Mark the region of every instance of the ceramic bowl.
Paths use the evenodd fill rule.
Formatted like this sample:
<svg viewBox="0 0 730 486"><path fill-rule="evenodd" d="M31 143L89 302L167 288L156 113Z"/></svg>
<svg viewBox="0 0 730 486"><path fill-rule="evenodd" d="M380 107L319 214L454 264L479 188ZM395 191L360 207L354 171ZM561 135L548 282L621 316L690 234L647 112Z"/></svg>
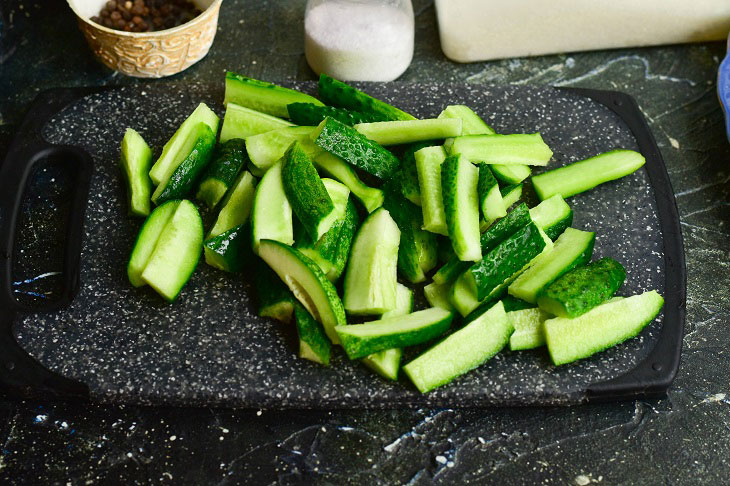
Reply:
<svg viewBox="0 0 730 486"><path fill-rule="evenodd" d="M720 65L718 73L718 94L723 110L725 117L727 136L730 141L730 38L729 36L728 41L727 55Z"/></svg>
<svg viewBox="0 0 730 486"><path fill-rule="evenodd" d="M193 0L194 4L203 11L199 16L180 26L160 31L137 33L114 30L90 21L91 17L99 14L106 0L68 0L69 5L76 15L79 26L93 52L103 64L126 75L145 78L156 78L168 76L181 72L204 57L208 52L215 36L221 0Z"/></svg>

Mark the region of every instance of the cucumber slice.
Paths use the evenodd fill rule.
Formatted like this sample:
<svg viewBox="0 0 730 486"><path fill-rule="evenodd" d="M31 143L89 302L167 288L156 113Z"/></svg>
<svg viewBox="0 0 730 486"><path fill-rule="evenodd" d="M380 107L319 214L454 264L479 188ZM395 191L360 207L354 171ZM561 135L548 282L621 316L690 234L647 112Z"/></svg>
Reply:
<svg viewBox="0 0 730 486"><path fill-rule="evenodd" d="M543 201L529 210L530 216L537 226L543 230L551 239L555 240L567 228L572 224L573 218L573 211L560 195L556 194L550 198Z"/></svg>
<svg viewBox="0 0 730 486"><path fill-rule="evenodd" d="M353 127L367 138L385 146L411 143L421 141L442 139L461 135L462 124L461 119L443 118L441 119L430 119L387 121L357 124Z"/></svg>
<svg viewBox="0 0 730 486"><path fill-rule="evenodd" d="M190 150L169 175L164 174L151 198L152 202L159 205L166 201L185 197L192 189L200 176L208 165L212 157L215 144L215 135L205 123L198 123L190 133L190 139L192 143Z"/></svg>
<svg viewBox="0 0 730 486"><path fill-rule="evenodd" d="M442 308L451 312L456 310L449 300L449 295L451 291L452 284L450 283L440 284L433 282L424 287L423 291L426 299L431 306Z"/></svg>
<svg viewBox="0 0 730 486"><path fill-rule="evenodd" d="M559 193L564 198L575 195L593 188L603 183L621 178L634 172L645 164L645 159L640 153L629 150L613 150L563 167L545 172L532 177L532 184L540 200L545 200Z"/></svg>
<svg viewBox="0 0 730 486"><path fill-rule="evenodd" d="M426 278L425 274L435 267L437 256L437 246L435 235L421 229L423 222L421 210L409 201L393 191L387 191L384 206L388 211L400 230L400 241L398 251L398 271L411 283L423 282Z"/></svg>
<svg viewBox="0 0 730 486"><path fill-rule="evenodd" d="M403 316L393 317L356 325L339 326L335 328L345 351L350 359L359 359L373 353L392 348L401 348L423 343L440 336L450 327L453 317L452 313L440 308L430 308Z"/></svg>
<svg viewBox="0 0 730 486"><path fill-rule="evenodd" d="M626 273L621 264L610 258L603 258L585 266L576 268L566 273L541 291L537 299L538 306L547 312L556 316L574 318L583 314L612 297L625 281Z"/></svg>
<svg viewBox="0 0 730 486"><path fill-rule="evenodd" d="M146 216L150 214L150 205L151 183L148 173L151 165L152 151L140 134L131 128L127 128L121 143L121 156L120 163L127 190L129 214L135 216Z"/></svg>
<svg viewBox="0 0 730 486"><path fill-rule="evenodd" d="M482 257L480 241L478 194L479 170L463 156L456 155L447 157L441 167L442 196L448 231L456 256L463 261L478 261Z"/></svg>
<svg viewBox="0 0 730 486"><path fill-rule="evenodd" d="M205 260L207 264L224 271L231 272L242 272L248 265L252 256L251 246L250 226L248 223L244 223L228 230L204 242L204 252Z"/></svg>
<svg viewBox="0 0 730 486"><path fill-rule="evenodd" d="M317 168L346 185L354 196L360 201L369 213L382 206L384 198L383 191L379 189L370 187L364 184L359 178L350 165L346 163L338 157L327 152L323 152L314 156L314 163Z"/></svg>
<svg viewBox="0 0 730 486"><path fill-rule="evenodd" d="M306 143L314 129L311 127L286 127L246 138L246 150L251 163L258 171L262 175L272 166L283 157L287 150L294 141Z"/></svg>
<svg viewBox="0 0 730 486"><path fill-rule="evenodd" d="M255 265L254 284L257 299L258 311L258 315L262 317L270 317L286 324L290 323L293 317L295 298L287 286L269 266L262 259L256 259Z"/></svg>
<svg viewBox="0 0 730 486"><path fill-rule="evenodd" d="M257 186L251 211L252 237L252 246L254 253L259 254L260 241L265 239L278 241L286 245L294 244L293 229L292 208L286 196L281 175L282 163L278 162L266 173Z"/></svg>
<svg viewBox="0 0 730 486"><path fill-rule="evenodd" d="M535 308L537 306L516 298L510 295L505 295L501 300L504 306L506 312L509 312L526 309Z"/></svg>
<svg viewBox="0 0 730 486"><path fill-rule="evenodd" d="M364 315L381 314L395 307L396 299L398 250L400 238L400 232L397 225L386 209L380 208L374 212L364 221L355 238L348 263L344 283L344 303L346 311L355 315Z"/></svg>
<svg viewBox="0 0 730 486"><path fill-rule="evenodd" d="M233 187L224 198L221 204L221 209L213 226L208 234L208 239L217 236L234 227L242 224L247 221L251 213L256 186L255 178L248 171L243 171L238 177L237 181Z"/></svg>
<svg viewBox="0 0 730 486"><path fill-rule="evenodd" d="M278 241L268 240L262 240L259 244L259 255L277 274L287 285L295 297L324 328L327 335L334 344L339 344L339 339L334 327L346 325L345 310L335 288L314 262L295 249Z"/></svg>
<svg viewBox="0 0 730 486"><path fill-rule="evenodd" d="M495 179L489 166L485 164L480 164L478 171L478 187L479 207L484 217L487 221L493 221L506 215L506 206L496 179Z"/></svg>
<svg viewBox="0 0 730 486"><path fill-rule="evenodd" d="M505 210L510 208L514 204L522 197L523 184L517 184L500 188L500 192L502 197L503 203Z"/></svg>
<svg viewBox="0 0 730 486"><path fill-rule="evenodd" d="M332 345L326 334L322 325L314 319L308 311L302 306L297 304L294 310L295 319L299 340L299 357L310 360L325 366L329 366Z"/></svg>
<svg viewBox="0 0 730 486"><path fill-rule="evenodd" d="M199 123L205 123L215 135L217 133L219 122L218 116L202 102L185 121L180 126L169 140L164 146L160 156L149 172L150 178L155 185L159 185L161 181L167 179L172 173L188 155L195 141L190 134Z"/></svg>
<svg viewBox="0 0 730 486"><path fill-rule="evenodd" d="M223 198L230 187L234 184L239 173L246 163L248 158L246 154L244 140L242 139L234 138L218 145L215 150L213 157L201 181L196 197L198 200L204 203L210 208L214 208Z"/></svg>
<svg viewBox="0 0 730 486"><path fill-rule="evenodd" d="M486 362L505 347L513 330L512 322L507 316L501 303L499 302L476 319L470 322L404 366L404 371L421 393L425 393L449 382Z"/></svg>
<svg viewBox="0 0 730 486"><path fill-rule="evenodd" d="M456 137L450 149L451 154L462 154L472 161L490 164L515 165L531 165L546 166L552 156L553 152L545 143L539 133L533 134L483 135L468 135Z"/></svg>
<svg viewBox="0 0 730 486"><path fill-rule="evenodd" d="M294 126L294 124L280 118L276 117L232 103L227 104L219 139L221 143L236 138L244 139L251 136L287 127Z"/></svg>
<svg viewBox="0 0 730 486"><path fill-rule="evenodd" d="M261 112L282 118L289 118L287 107L288 104L299 102L321 105L323 103L311 96L292 89L286 88L270 83L253 79L243 75L227 71L225 82L225 93L224 104L233 103Z"/></svg>
<svg viewBox="0 0 730 486"><path fill-rule="evenodd" d="M448 230L444 208L442 192L441 167L446 157L443 147L439 146L422 148L414 153L418 176L422 210L424 223L423 229L435 233L448 236Z"/></svg>
<svg viewBox="0 0 730 486"><path fill-rule="evenodd" d="M547 346L554 365L561 365L585 358L635 336L658 315L663 305L663 298L654 290L642 294L606 303L597 307L577 318L571 319L561 317L545 320L544 329Z"/></svg>
<svg viewBox="0 0 730 486"><path fill-rule="evenodd" d="M462 120L462 135L489 134L495 134L495 131L478 116L475 112L465 105L448 105L438 116L439 119L446 118Z"/></svg>
<svg viewBox="0 0 730 486"><path fill-rule="evenodd" d="M543 323L551 316L538 308L530 308L513 311L507 313L508 318L512 321L514 331L510 338L509 344L512 351L532 349L545 345L545 339L543 329Z"/></svg>
<svg viewBox="0 0 730 486"><path fill-rule="evenodd" d="M414 153L422 148L434 145L432 141L409 144L405 149L401 157L401 161L400 168L392 182L399 188L402 195L414 204L421 206L421 197L416 163Z"/></svg>
<svg viewBox="0 0 730 486"><path fill-rule="evenodd" d="M531 168L527 165L512 165L492 164L491 167L493 173L497 179L508 184L519 184L531 175Z"/></svg>
<svg viewBox="0 0 730 486"><path fill-rule="evenodd" d="M318 93L323 102L332 106L344 108L381 117L385 120L413 120L415 117L378 99L372 97L363 92L335 79L323 74L320 75L318 86Z"/></svg>
<svg viewBox="0 0 730 486"><path fill-rule="evenodd" d="M595 239L595 233L582 231L571 228L567 228L563 234L557 239L552 251L536 259L534 263L511 284L508 289L509 294L530 303L536 303L538 293L558 278L574 268L584 265L590 261L593 251Z"/></svg>
<svg viewBox="0 0 730 486"><path fill-rule="evenodd" d="M201 217L195 205L189 201L182 200L160 234L154 248L141 275L141 279L148 284L169 302L174 301L195 270L200 257L203 240L203 226Z"/></svg>
<svg viewBox="0 0 730 486"><path fill-rule="evenodd" d="M291 120L298 125L307 126L316 126L328 116L337 120L349 126L352 126L361 123L367 123L380 121L384 121L384 117L371 113L369 114L345 109L328 106L321 106L310 103L292 103L287 106L289 115Z"/></svg>
<svg viewBox="0 0 730 486"><path fill-rule="evenodd" d="M169 201L153 210L149 217L145 220L139 232L128 263L127 269L127 273L130 283L135 287L139 287L145 285L145 281L141 277L142 273L152 253L163 230L179 206L180 201Z"/></svg>
<svg viewBox="0 0 730 486"><path fill-rule="evenodd" d="M381 179L388 178L397 170L400 164L399 160L390 152L377 143L370 140L351 127L331 118L327 118L312 132L312 138L317 146L341 158L352 165Z"/></svg>

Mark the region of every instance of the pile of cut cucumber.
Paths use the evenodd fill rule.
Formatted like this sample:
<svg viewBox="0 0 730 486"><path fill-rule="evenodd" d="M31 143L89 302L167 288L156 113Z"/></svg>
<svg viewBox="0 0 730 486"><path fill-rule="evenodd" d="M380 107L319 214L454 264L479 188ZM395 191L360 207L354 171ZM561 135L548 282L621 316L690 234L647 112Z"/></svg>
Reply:
<svg viewBox="0 0 730 486"><path fill-rule="evenodd" d="M595 233L571 227L574 213L564 199L637 171L646 161L637 151L615 150L532 176L533 167L547 167L553 153L540 134L498 134L466 105L446 106L437 118L420 119L324 74L318 84L319 98L230 72L225 79L225 114L222 124L212 109L201 103L174 133L153 165L152 151L137 132L129 128L122 141L121 164L129 195L129 214L145 218L128 264L128 278L135 287L148 285L169 301L174 301L196 268L202 252L208 265L227 272L244 272L255 281L259 315L297 325L300 357L329 366L333 345L340 345L351 360L357 360L387 379L397 380L400 367L420 392L432 390L481 365L506 347L513 353L545 346L555 366L577 361L635 336L659 314L664 301L656 291L625 297L614 296L627 278L622 264L608 257L592 261ZM541 202L530 209L521 199L531 186ZM421 292L431 307L414 310L415 292ZM200 209L213 216L206 233Z"/></svg>

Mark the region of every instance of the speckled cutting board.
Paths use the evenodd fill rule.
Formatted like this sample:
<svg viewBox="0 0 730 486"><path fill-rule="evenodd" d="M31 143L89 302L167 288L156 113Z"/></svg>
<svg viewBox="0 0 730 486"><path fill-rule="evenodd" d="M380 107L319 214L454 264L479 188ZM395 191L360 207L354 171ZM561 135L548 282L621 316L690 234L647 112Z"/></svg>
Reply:
<svg viewBox="0 0 730 486"><path fill-rule="evenodd" d="M119 144L126 126L137 128L157 153L170 135L199 102L205 102L222 116L223 86L158 84L109 90L87 96L61 111L46 125L42 136L51 143L78 145L90 153L95 164L83 238L80 291L68 308L50 313L21 315L14 325L16 339L24 349L49 369L87 384L93 401L248 407L355 408L419 406L476 406L518 404L574 404L583 401L588 386L627 373L650 353L662 331L662 313L640 336L587 360L558 368L551 365L545 350L513 353L506 350L478 369L427 395L420 395L403 377L400 382L387 382L337 350L328 369L296 357L294 329L256 315L249 275L228 275L201 263L177 302L170 306L148 289L133 289L126 279L125 265L141 221L127 217L118 166ZM365 84L366 90L420 117L435 117L446 104L463 103L471 106L500 133L539 131L554 151L552 168L615 148L639 149L630 129L611 109L586 97L552 88L427 84ZM630 295L652 289L665 293L664 245L654 192L644 168L630 176L570 199L576 228L598 232L594 258L612 256L625 265L628 276L620 295ZM295 86L312 93L315 84L306 83Z"/></svg>

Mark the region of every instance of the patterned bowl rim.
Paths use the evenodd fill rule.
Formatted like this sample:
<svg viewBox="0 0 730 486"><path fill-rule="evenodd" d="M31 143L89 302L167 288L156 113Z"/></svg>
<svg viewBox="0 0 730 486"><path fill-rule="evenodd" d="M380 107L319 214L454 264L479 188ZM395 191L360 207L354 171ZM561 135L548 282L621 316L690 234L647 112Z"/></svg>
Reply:
<svg viewBox="0 0 730 486"><path fill-rule="evenodd" d="M209 17L211 12L219 6L223 0L213 0L209 6L199 15L190 21L176 27L159 31L143 32L127 32L109 28L91 21L90 19L82 15L76 10L73 0L67 0L67 3L78 19L82 20L86 24L94 29L123 37L143 37L147 38L152 37L164 37L181 31L204 21Z"/></svg>
<svg viewBox="0 0 730 486"><path fill-rule="evenodd" d="M718 81L717 85L718 95L723 111L725 118L728 140L730 140L730 36L729 36L726 56L720 65L718 71Z"/></svg>

